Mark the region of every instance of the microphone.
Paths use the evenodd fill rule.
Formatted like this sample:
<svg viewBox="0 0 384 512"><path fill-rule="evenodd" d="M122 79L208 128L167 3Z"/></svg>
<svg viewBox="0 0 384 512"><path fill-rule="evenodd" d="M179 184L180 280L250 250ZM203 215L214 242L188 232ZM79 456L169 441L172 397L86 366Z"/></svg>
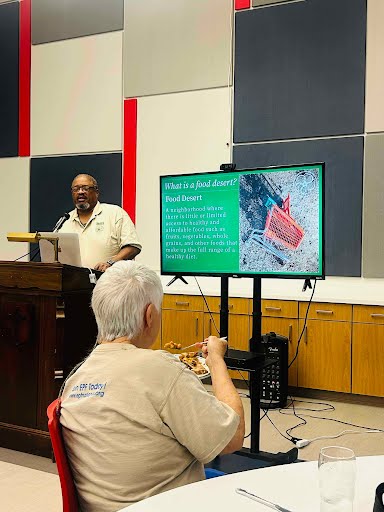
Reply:
<svg viewBox="0 0 384 512"><path fill-rule="evenodd" d="M68 220L70 216L68 213L65 213L57 222L53 230L53 232L58 232L61 228L66 220Z"/></svg>

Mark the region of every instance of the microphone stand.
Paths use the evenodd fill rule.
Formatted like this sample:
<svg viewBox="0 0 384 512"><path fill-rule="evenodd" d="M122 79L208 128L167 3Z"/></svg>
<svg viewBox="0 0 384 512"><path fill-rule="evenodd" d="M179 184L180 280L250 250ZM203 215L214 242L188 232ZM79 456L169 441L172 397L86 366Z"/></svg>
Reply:
<svg viewBox="0 0 384 512"><path fill-rule="evenodd" d="M65 213L57 222L53 230L53 233L58 232L61 228L66 220L68 220L70 216L69 215L68 213Z"/></svg>

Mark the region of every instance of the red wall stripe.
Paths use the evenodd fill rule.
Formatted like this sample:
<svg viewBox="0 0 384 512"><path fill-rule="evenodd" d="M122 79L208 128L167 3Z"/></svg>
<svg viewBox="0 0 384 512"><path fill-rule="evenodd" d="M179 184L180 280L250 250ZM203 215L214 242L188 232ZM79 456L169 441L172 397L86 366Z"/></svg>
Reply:
<svg viewBox="0 0 384 512"><path fill-rule="evenodd" d="M137 99L129 99L124 101L124 134L123 157L123 209L126 210L133 222L135 222L136 206L136 164L137 142Z"/></svg>
<svg viewBox="0 0 384 512"><path fill-rule="evenodd" d="M250 8L250 0L235 0L235 10L239 10L246 9Z"/></svg>
<svg viewBox="0 0 384 512"><path fill-rule="evenodd" d="M31 0L20 0L20 6L19 53L19 152L19 156L30 156L30 124L31 82Z"/></svg>

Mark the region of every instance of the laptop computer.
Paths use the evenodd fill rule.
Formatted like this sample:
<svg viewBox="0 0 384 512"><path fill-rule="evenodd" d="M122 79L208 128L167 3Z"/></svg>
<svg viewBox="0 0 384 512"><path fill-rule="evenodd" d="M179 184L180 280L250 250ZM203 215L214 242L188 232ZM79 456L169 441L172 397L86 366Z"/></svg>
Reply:
<svg viewBox="0 0 384 512"><path fill-rule="evenodd" d="M66 233L40 232L40 235L59 238L59 248L58 259L60 263L66 264L74 266L82 267L80 251L79 236L75 233ZM45 263L51 263L55 261L54 256L54 246L49 240L40 240L39 243L41 261Z"/></svg>

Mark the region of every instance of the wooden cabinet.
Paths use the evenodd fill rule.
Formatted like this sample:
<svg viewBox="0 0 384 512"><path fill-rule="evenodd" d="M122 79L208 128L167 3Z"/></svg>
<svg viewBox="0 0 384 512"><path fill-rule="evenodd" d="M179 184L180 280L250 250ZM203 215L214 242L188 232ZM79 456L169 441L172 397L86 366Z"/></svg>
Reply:
<svg viewBox="0 0 384 512"><path fill-rule="evenodd" d="M250 336L249 327L249 299L239 298L230 298L228 305L229 314L228 335L228 343L230 348L241 350L249 350L249 340ZM219 313L220 307L220 297L207 297L207 301L211 315L206 305L204 305L204 337L211 335L218 335L218 331L220 323L220 317ZM237 370L229 370L230 376L234 379L248 379L248 372L241 372L241 376Z"/></svg>
<svg viewBox="0 0 384 512"><path fill-rule="evenodd" d="M364 323L380 325L384 325L384 306L356 305L353 308L353 323Z"/></svg>
<svg viewBox="0 0 384 512"><path fill-rule="evenodd" d="M228 308L229 310L228 339L229 347L234 349L245 350L249 350L249 340L250 336L249 329L249 299L237 298L229 298ZM220 306L220 298L216 297L207 297L207 301L212 317L211 316L206 305L204 303L204 336L206 337L210 335L218 335L218 331L220 324L220 318L219 314Z"/></svg>
<svg viewBox="0 0 384 512"><path fill-rule="evenodd" d="M202 297L196 296L174 295L165 295L163 303L161 335L162 348L169 341L180 343L184 346L199 342L204 339L204 331L203 320L204 316L203 309L203 301Z"/></svg>
<svg viewBox="0 0 384 512"><path fill-rule="evenodd" d="M274 332L288 338L288 363L292 361L295 356L298 338L298 301L267 300L262 300L262 333ZM288 379L288 384L296 387L298 384L298 361L297 358L289 370Z"/></svg>
<svg viewBox="0 0 384 512"><path fill-rule="evenodd" d="M358 394L377 396L384 396L384 359L383 355L384 351L384 307L378 306L362 306L358 305L353 307L353 326L352 349L352 392Z"/></svg>
<svg viewBox="0 0 384 512"><path fill-rule="evenodd" d="M310 306L307 317L307 324L300 344L298 357L289 372L289 385L307 388L384 397L384 326L384 306L369 306L313 302ZM210 314L202 297L185 295L164 295L161 334L153 347L160 348L167 342L172 340L186 345L198 342L210 335L218 335L219 323L220 297L207 297ZM264 299L262 303L262 333L275 332L288 338L288 362L292 361L296 352L297 342L304 325L308 303L288 300ZM252 300L245 298L229 298L229 328L228 339L230 348L248 350L252 329ZM237 371L231 371L231 378L242 379ZM248 378L247 372L243 372L244 378Z"/></svg>
<svg viewBox="0 0 384 512"><path fill-rule="evenodd" d="M351 334L352 306L343 304L314 303L310 306L307 323L299 349L298 366L298 385L302 387L343 392L351 392ZM307 303L299 303L299 330L303 329Z"/></svg>

